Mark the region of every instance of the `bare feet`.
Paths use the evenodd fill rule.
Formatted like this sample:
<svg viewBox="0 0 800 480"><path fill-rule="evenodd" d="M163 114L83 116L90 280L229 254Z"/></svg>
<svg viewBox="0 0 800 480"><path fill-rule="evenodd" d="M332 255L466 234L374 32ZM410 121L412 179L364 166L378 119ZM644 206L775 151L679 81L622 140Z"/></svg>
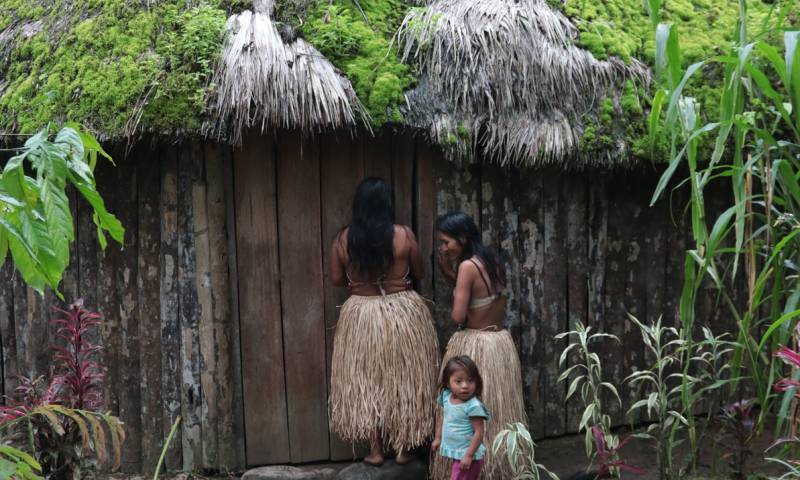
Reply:
<svg viewBox="0 0 800 480"><path fill-rule="evenodd" d="M380 466L384 462L384 458L382 454L373 453L363 459L363 462L368 465L375 466Z"/></svg>
<svg viewBox="0 0 800 480"><path fill-rule="evenodd" d="M408 452L400 450L395 458L395 462L400 465L404 465L409 463L413 460L413 456L411 456Z"/></svg>

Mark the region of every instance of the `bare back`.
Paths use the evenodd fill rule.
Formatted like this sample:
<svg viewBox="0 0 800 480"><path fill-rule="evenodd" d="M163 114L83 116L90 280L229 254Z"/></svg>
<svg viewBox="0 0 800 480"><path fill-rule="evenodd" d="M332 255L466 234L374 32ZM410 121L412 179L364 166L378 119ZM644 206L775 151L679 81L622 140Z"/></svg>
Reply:
<svg viewBox="0 0 800 480"><path fill-rule="evenodd" d="M484 329L492 327L502 331L507 301L503 285L493 285L483 263L476 256L460 263L454 292L453 319L459 323L464 322L464 327L472 329Z"/></svg>
<svg viewBox="0 0 800 480"><path fill-rule="evenodd" d="M379 278L355 270L350 261L347 251L347 227L334 239L331 257L331 279L335 285L348 286L352 294L366 296L377 296L383 293L390 294L410 289L409 281L412 277L420 281L424 275L424 269L420 250L413 232L409 227L402 225L395 225L393 240L393 261L382 274Z"/></svg>

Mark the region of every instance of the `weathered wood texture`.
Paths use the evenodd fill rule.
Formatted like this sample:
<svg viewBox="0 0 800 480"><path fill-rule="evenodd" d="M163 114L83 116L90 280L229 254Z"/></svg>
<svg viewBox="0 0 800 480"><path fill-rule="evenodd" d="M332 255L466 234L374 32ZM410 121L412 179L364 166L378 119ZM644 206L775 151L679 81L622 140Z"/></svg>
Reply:
<svg viewBox="0 0 800 480"><path fill-rule="evenodd" d="M383 176L393 185L397 221L414 227L425 260L426 276L417 287L431 301L442 349L455 328L449 318L452 286L443 280L436 263L436 215L461 209L474 217L486 243L499 250L510 293L505 323L516 342L523 366L523 384L529 423L536 438L576 431L582 409L579 401L564 402L567 384L558 382L558 357L565 344L553 337L579 321L620 337L621 346L605 341L596 343L607 380L618 385L631 368L642 368L648 360L636 327L626 319L628 312L643 320L675 323L682 276L683 252L689 243L680 198L647 207L659 172L569 173L553 169L504 168L478 159L460 164L446 162L435 148L406 132L381 131L374 137L327 134L305 139L292 132L248 136L243 147L234 150L213 143L160 146L146 142L135 146L126 158L123 150L115 151L118 167L98 166L98 185L111 210L121 218L127 229L124 250L113 244L101 252L86 202L74 202L77 238L63 286L67 301L80 297L104 317L103 329L93 340L103 344L108 371L105 391L109 409L123 418L127 431L123 469L151 473L170 427L179 414L184 421L166 457L166 469L232 470L250 465L349 459L364 453L363 445L347 445L330 432L327 405L332 345L340 306L347 298L347 289L333 286L328 275L332 242L349 220L352 194L364 176ZM48 373L53 295L34 295L7 264L0 269L0 331L3 391L11 394L19 375L33 376ZM697 311L703 324L721 323L712 290L704 290ZM623 389L624 405L612 412L619 423L634 394Z"/></svg>

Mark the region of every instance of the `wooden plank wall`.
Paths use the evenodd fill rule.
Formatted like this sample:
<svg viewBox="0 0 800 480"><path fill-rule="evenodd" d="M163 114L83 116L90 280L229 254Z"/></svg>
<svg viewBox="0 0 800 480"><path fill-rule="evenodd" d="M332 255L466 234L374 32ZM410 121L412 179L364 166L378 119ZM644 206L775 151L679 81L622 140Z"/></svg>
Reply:
<svg viewBox="0 0 800 480"><path fill-rule="evenodd" d="M356 184L366 175L384 176L394 184L397 220L415 227L428 273L418 288L431 301L442 349L454 330L449 318L451 287L436 270L434 219L449 210L460 209L475 217L486 243L500 249L512 289L505 322L519 348L527 410L532 431L537 438L575 432L582 405L574 401L564 405L565 384L558 382L558 357L564 344L552 338L578 320L620 336L622 347L604 343L599 348L607 379L617 384L631 368L644 366L647 360L640 337L626 317L626 311L651 322L662 315L669 324L676 320L684 251L690 240L681 219L683 197L647 208L658 171L566 173L553 168L521 169L473 161L459 164L445 161L437 150L409 133L385 132L374 138L327 134L309 140L289 131L267 136L249 135L240 150L213 144L157 145L147 142L114 153L118 168L101 165L97 174L101 192L128 229L124 249L99 250L90 212L83 201L74 203L77 239L63 287L66 299L84 298L87 307L101 311L107 321L94 340L103 344L108 368L105 392L110 409L122 418L128 431L123 470L151 473L167 433L179 414L184 420L166 460L167 469L226 470L261 464L350 459L364 450L341 442L328 429L327 397L332 343L339 307L347 297L346 289L332 286L328 275L331 241L350 218L350 204ZM11 394L19 375L34 376L48 372L53 295L34 295L7 264L0 269L0 333L3 391ZM722 325L709 289L698 306L698 318L711 325ZM618 423L627 406L613 412ZM627 405L634 393L622 390Z"/></svg>

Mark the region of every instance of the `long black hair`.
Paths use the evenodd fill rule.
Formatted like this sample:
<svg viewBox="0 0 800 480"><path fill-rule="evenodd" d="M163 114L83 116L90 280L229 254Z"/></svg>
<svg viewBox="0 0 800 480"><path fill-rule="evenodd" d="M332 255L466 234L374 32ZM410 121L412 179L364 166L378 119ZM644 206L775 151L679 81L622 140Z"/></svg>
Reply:
<svg viewBox="0 0 800 480"><path fill-rule="evenodd" d="M449 382L452 375L459 370L464 370L469 378L475 382L475 389L474 396L480 399L482 394L483 382L477 366L469 356L463 355L450 358L443 369L440 388L442 390L449 389Z"/></svg>
<svg viewBox="0 0 800 480"><path fill-rule="evenodd" d="M360 182L353 197L352 208L352 217L347 236L347 250L350 261L355 269L360 272L372 275L380 275L393 261L394 215L394 208L391 189L383 179L369 176Z"/></svg>
<svg viewBox="0 0 800 480"><path fill-rule="evenodd" d="M494 290L499 285L505 286L505 270L496 252L482 243L478 229L471 217L463 212L459 211L451 211L437 218L437 230L455 239L462 246L462 252L459 263L474 256L478 257L484 265Z"/></svg>

